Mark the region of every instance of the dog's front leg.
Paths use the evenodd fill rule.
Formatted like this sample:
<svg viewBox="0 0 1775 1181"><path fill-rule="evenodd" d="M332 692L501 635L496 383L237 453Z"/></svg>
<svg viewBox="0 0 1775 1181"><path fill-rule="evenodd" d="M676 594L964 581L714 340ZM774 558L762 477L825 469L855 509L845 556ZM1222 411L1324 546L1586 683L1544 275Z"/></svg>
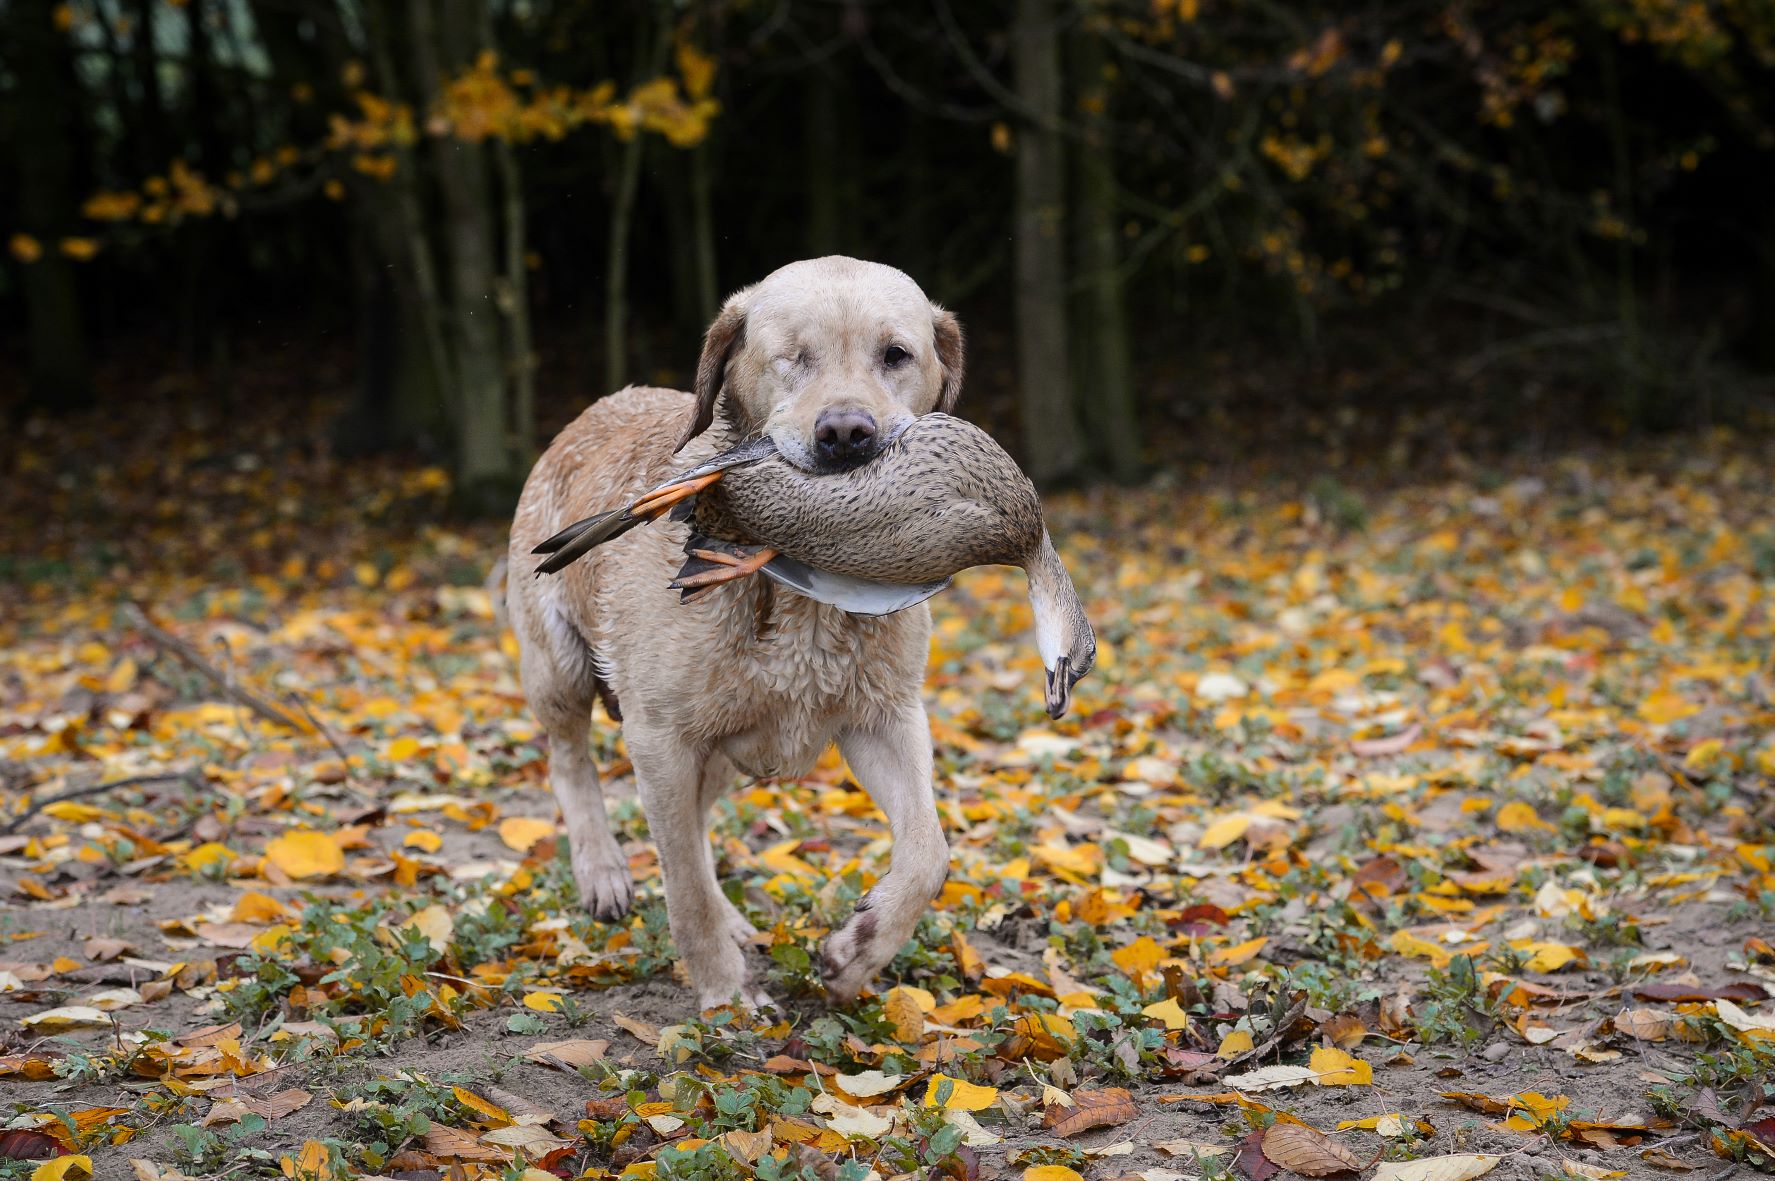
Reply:
<svg viewBox="0 0 1775 1181"><path fill-rule="evenodd" d="M881 968L885 966L912 935L917 922L947 878L949 852L934 800L932 745L928 720L921 704L913 702L886 720L841 732L838 745L857 780L888 818L894 840L891 869L859 903L850 921L828 938L823 951L823 974L828 991L840 1001L851 1001Z"/></svg>
<svg viewBox="0 0 1775 1181"><path fill-rule="evenodd" d="M735 941L732 923L735 911L720 889L708 843L707 823L702 791L706 761L711 757L686 745L676 734L648 727L641 719L632 718L625 722L625 741L636 772L639 793L657 851L665 890L669 928L703 1010L737 1001L753 1009L771 1006L770 996L750 986L744 953Z"/></svg>

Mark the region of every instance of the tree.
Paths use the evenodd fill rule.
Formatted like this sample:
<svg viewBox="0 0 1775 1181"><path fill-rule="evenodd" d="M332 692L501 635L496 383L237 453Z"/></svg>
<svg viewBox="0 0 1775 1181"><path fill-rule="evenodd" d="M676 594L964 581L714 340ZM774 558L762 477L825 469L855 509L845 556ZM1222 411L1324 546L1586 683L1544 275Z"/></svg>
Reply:
<svg viewBox="0 0 1775 1181"><path fill-rule="evenodd" d="M20 266L29 337L28 387L31 399L40 406L62 410L87 406L94 400L74 260L92 244L77 237L76 156L80 102L68 38L57 17L65 9L51 0L12 0L9 15L0 15L1 43L16 81L18 100L10 138L16 147L19 230L10 240L11 253Z"/></svg>
<svg viewBox="0 0 1775 1181"><path fill-rule="evenodd" d="M1065 149L1059 132L1062 84L1055 0L1018 0L1012 35L1016 96L1021 106L1022 122L1016 145L1015 240L1015 314L1023 448L1029 474L1040 485L1076 478L1082 458L1071 393L1066 307Z"/></svg>

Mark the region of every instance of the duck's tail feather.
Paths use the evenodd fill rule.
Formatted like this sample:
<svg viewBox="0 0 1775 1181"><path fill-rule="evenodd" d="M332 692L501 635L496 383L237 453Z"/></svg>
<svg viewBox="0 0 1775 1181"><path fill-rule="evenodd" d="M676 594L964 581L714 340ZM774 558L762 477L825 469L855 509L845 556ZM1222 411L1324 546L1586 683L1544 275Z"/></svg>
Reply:
<svg viewBox="0 0 1775 1181"><path fill-rule="evenodd" d="M539 544L532 552L549 555L535 570L536 575L555 573L569 565L598 545L617 537L644 522L645 518L630 515L626 508L604 512L571 525Z"/></svg>

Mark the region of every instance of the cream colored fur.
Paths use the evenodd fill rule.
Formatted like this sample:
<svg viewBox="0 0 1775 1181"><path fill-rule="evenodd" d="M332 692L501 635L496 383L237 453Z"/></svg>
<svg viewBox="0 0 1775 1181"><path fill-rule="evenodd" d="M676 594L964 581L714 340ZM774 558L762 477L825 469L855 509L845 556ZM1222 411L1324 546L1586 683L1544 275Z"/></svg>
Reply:
<svg viewBox="0 0 1775 1181"><path fill-rule="evenodd" d="M603 918L625 912L634 891L626 859L611 832L587 739L600 679L620 703L625 739L663 874L671 932L701 1005L770 1003L749 980L745 951L754 932L720 890L707 832L707 810L736 776L803 775L832 742L889 820L895 841L892 868L823 947L823 971L832 995L849 1000L896 954L947 875L948 849L934 804L930 732L921 697L931 621L924 605L879 620L854 616L774 588L764 577L727 583L684 605L667 585L682 562L686 527L661 521L597 548L558 575L534 578L534 545L570 522L616 506L745 436L767 432L790 461L812 467L814 421L825 408L866 410L886 433L906 418L954 406L961 382L962 338L954 317L931 304L910 277L885 266L834 256L789 265L729 298L706 339L694 394L632 386L595 403L560 433L529 475L511 528L507 605L520 646L524 691L548 738L550 780L563 813L582 902ZM912 354L896 367L883 361L889 344Z"/></svg>

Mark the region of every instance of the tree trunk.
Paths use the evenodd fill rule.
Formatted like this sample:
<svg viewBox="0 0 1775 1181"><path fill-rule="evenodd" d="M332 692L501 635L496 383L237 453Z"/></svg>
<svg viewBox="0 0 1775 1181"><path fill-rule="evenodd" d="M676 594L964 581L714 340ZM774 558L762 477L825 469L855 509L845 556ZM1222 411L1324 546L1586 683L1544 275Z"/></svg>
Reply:
<svg viewBox="0 0 1775 1181"><path fill-rule="evenodd" d="M1065 266L1064 151L1058 131L1061 101L1061 78L1055 8L1051 0L1019 0L1012 36L1016 91L1024 117L1016 149L1015 233L1016 329L1023 445L1029 475L1039 484L1053 484L1077 476L1081 450L1073 410L1069 374Z"/></svg>
<svg viewBox="0 0 1775 1181"><path fill-rule="evenodd" d="M820 63L809 68L804 112L806 120L806 150L808 206L807 237L809 257L821 257L842 252L843 244L841 197L839 183L839 160L841 149L837 104L838 95L827 65Z"/></svg>
<svg viewBox="0 0 1775 1181"><path fill-rule="evenodd" d="M78 202L75 194L77 129L74 118L83 107L67 37L56 26L54 0L12 0L4 44L17 85L17 106L27 115L16 121L19 226L41 249L37 258L19 265L28 326L28 391L34 405L61 411L90 405L93 399L74 262L60 250L61 239L74 233Z"/></svg>
<svg viewBox="0 0 1775 1181"><path fill-rule="evenodd" d="M714 205L712 147L706 139L693 149L691 163L692 175L691 194L697 303L700 323L705 326L715 318L720 298L717 249L713 216Z"/></svg>
<svg viewBox="0 0 1775 1181"><path fill-rule="evenodd" d="M432 153L444 214L442 233L449 282L443 315L450 355L450 393L455 445L455 496L458 507L476 516L509 510L523 474L516 469L501 347L500 316L496 295L495 235L484 148L454 137L434 140ZM480 38L479 0L454 0L441 6L443 22L434 26L431 0L411 0L409 8L416 74L425 100L438 93L443 82L442 57L458 65Z"/></svg>
<svg viewBox="0 0 1775 1181"><path fill-rule="evenodd" d="M1142 474L1142 442L1132 372L1131 351L1121 263L1116 182L1108 112L1112 92L1104 73L1107 63L1102 40L1089 31L1079 39L1076 66L1084 130L1078 151L1078 241L1082 288L1077 305L1079 325L1075 388L1091 393L1078 407L1099 461L1119 483L1134 483Z"/></svg>
<svg viewBox="0 0 1775 1181"><path fill-rule="evenodd" d="M604 338L606 363L605 392L613 391L629 383L628 316L627 286L630 240L638 191L644 145L642 132L637 128L623 146L616 190L612 205L607 253Z"/></svg>

